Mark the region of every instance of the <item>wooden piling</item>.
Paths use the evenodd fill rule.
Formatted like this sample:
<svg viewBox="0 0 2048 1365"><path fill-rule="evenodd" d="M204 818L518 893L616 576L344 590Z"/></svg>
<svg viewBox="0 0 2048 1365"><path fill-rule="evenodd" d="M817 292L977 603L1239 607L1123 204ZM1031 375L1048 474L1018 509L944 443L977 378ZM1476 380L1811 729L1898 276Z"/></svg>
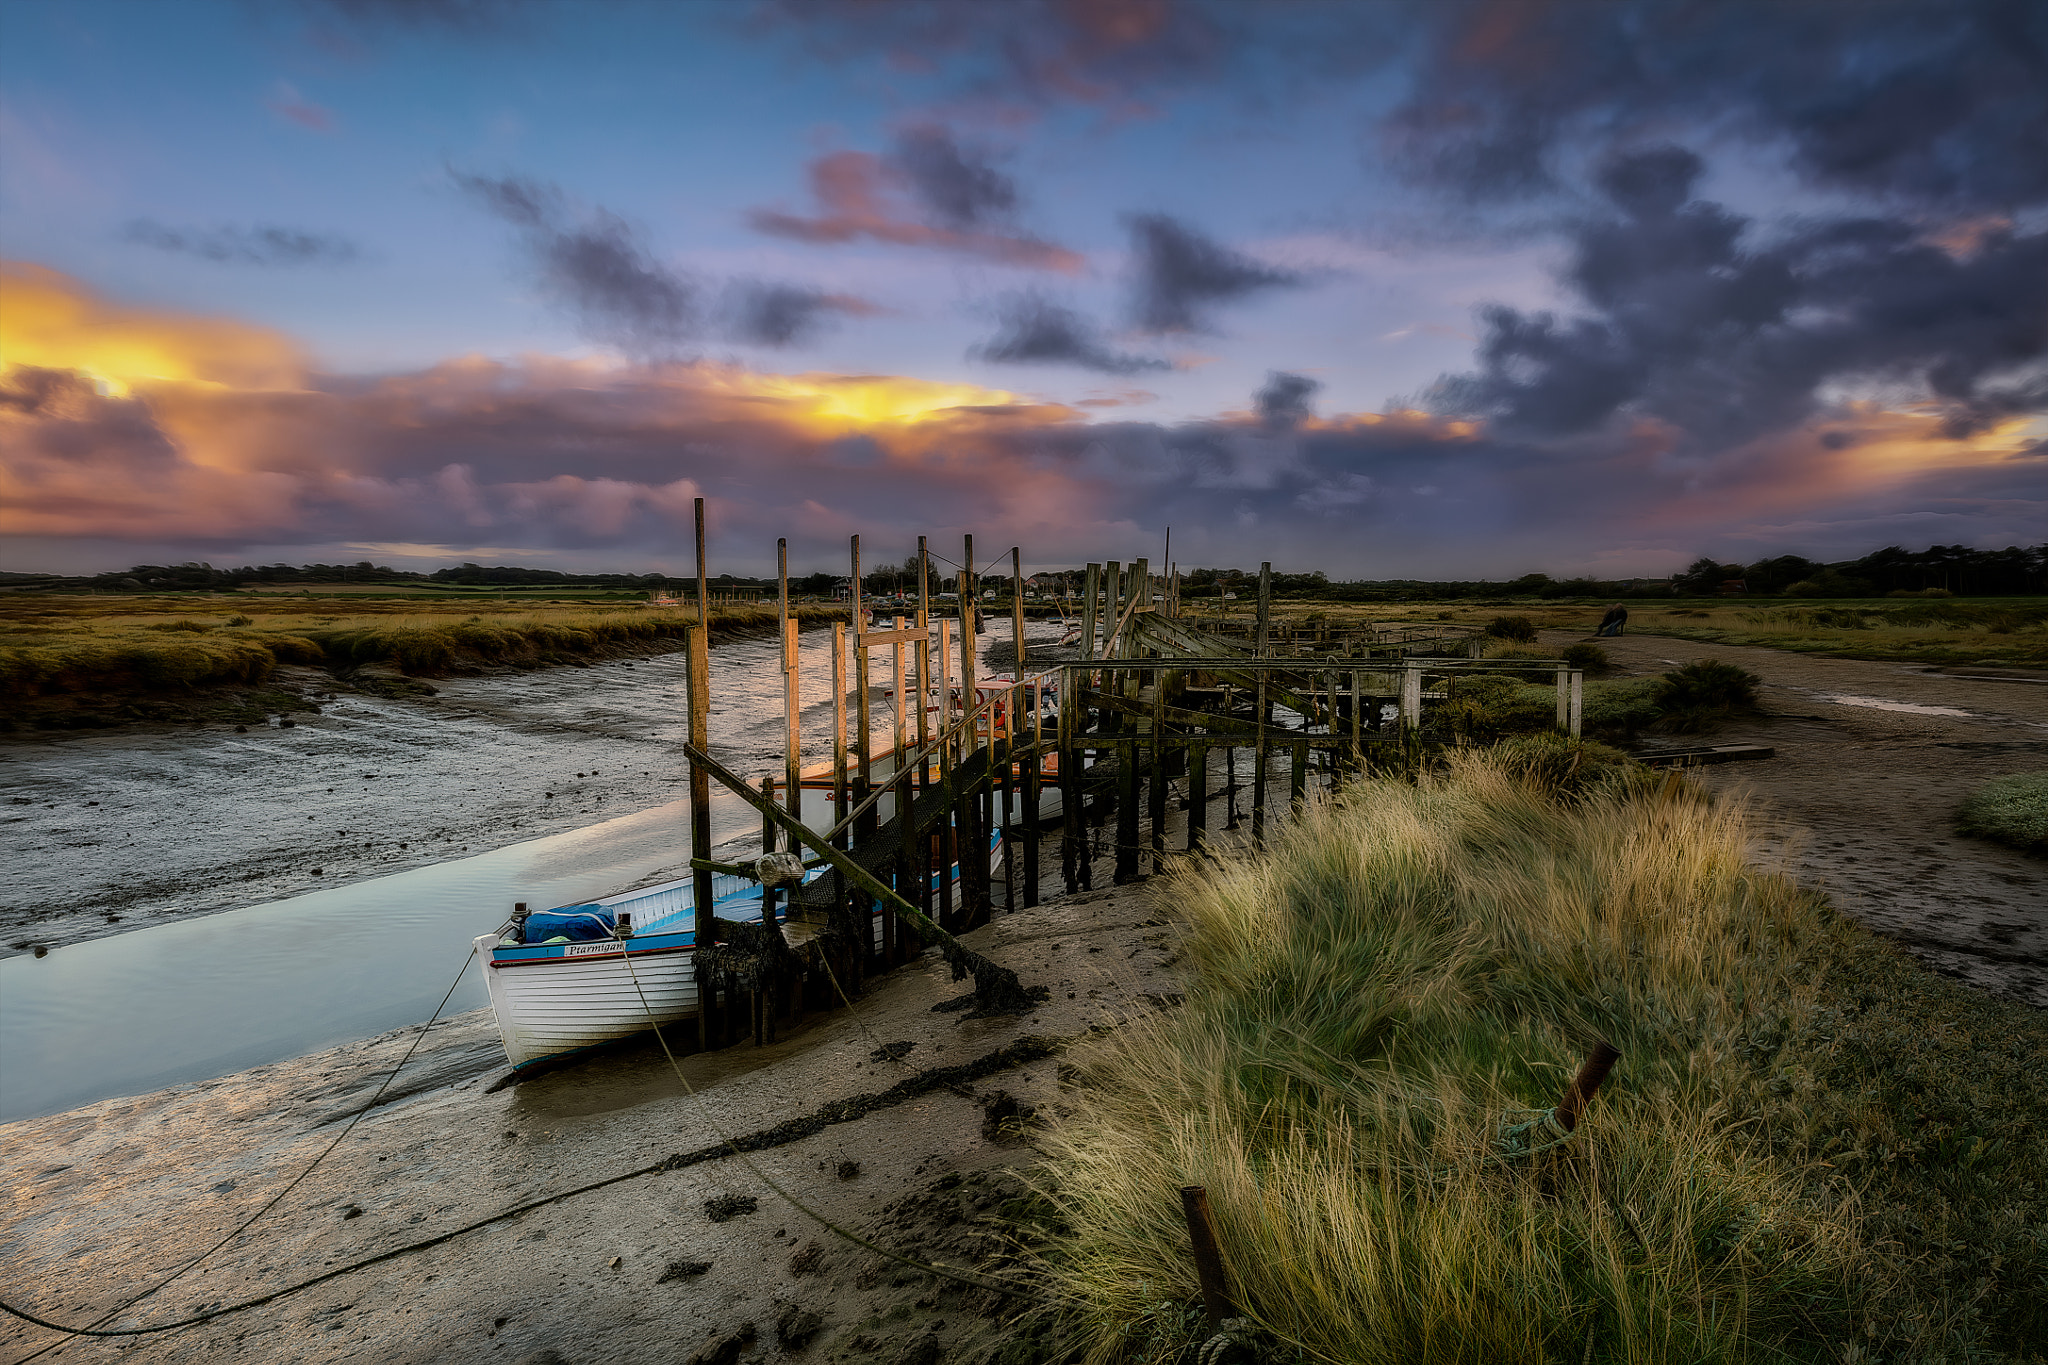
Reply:
<svg viewBox="0 0 2048 1365"><path fill-rule="evenodd" d="M1567 1131L1574 1131L1587 1106L1622 1054L1611 1043L1602 1040L1596 1043L1569 1084L1556 1110L1557 1122Z"/></svg>
<svg viewBox="0 0 2048 1365"><path fill-rule="evenodd" d="M688 730L692 746L708 751L709 678L708 673L708 596L703 498L694 500L695 549L697 584L697 620L688 637L687 682ZM692 760L690 767L690 828L693 865L711 857L710 775ZM693 874L695 943L702 949L715 943L712 873L698 865ZM698 992L697 1041L699 1048L710 1046L710 975L699 954L695 973Z"/></svg>
<svg viewBox="0 0 2048 1365"><path fill-rule="evenodd" d="M801 756L798 625L790 610L787 552L787 539L778 539L778 590L784 684L785 750L785 794L788 809L792 815L801 816Z"/></svg>
<svg viewBox="0 0 2048 1365"><path fill-rule="evenodd" d="M1024 637L1023 583L1021 571L1021 547L1013 547L1011 554L1012 562L1012 613L1013 645L1015 657L1014 676L1019 683L1023 680L1026 666L1027 650Z"/></svg>
<svg viewBox="0 0 2048 1365"><path fill-rule="evenodd" d="M1168 797L1166 730L1166 670L1160 669L1153 673L1153 700L1150 721L1150 758L1151 770L1148 791L1148 818L1150 825L1150 869L1155 875L1165 870Z"/></svg>
<svg viewBox="0 0 2048 1365"><path fill-rule="evenodd" d="M1096 658L1096 634L1098 622L1097 604L1102 588L1102 565L1090 562L1085 567L1083 600L1081 606L1082 620L1081 624L1080 657L1084 659Z"/></svg>
<svg viewBox="0 0 2048 1365"><path fill-rule="evenodd" d="M1268 673L1262 668L1257 674L1255 706L1256 744L1254 759L1252 834L1254 845L1264 846L1265 834L1268 764L1266 733L1269 720ZM1270 641L1271 563L1265 561L1261 566L1258 587L1254 653L1260 659L1268 658Z"/></svg>
<svg viewBox="0 0 2048 1365"><path fill-rule="evenodd" d="M1228 1282L1212 1211L1204 1186L1184 1186L1182 1192L1184 1216L1188 1228L1208 1329L1212 1334L1220 1330L1223 1321L1236 1315L1228 1291Z"/></svg>

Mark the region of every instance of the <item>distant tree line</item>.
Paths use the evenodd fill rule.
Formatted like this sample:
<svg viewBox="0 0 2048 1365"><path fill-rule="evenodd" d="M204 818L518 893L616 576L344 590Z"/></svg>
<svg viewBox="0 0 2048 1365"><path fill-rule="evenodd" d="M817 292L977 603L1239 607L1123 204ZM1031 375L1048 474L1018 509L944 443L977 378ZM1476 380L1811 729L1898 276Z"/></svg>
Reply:
<svg viewBox="0 0 2048 1365"><path fill-rule="evenodd" d="M1272 574L1272 591L1278 597L1352 602L1438 600L1497 597L1612 598L1739 594L1844 597L1933 592L1963 596L2048 595L2048 544L1992 550L1936 545L1918 553L1891 546L1854 560L1825 563L1790 554L1743 564L1703 557L1672 577L1607 580L1582 577L1561 580L1536 572L1511 580L1331 580L1322 571ZM0 584L20 590L145 592L230 590L249 585L436 584L465 587L557 587L659 592L690 590L695 580L661 574L587 573L469 563L424 574L361 561L353 564L261 565L219 570L210 564L146 565L89 576L0 573ZM1258 574L1241 568L1197 568L1183 574L1182 593L1189 600L1256 593ZM863 575L862 590L872 596L917 594L918 563L914 556ZM1036 573L1038 591L1058 596L1076 596L1083 588L1084 572L1077 568ZM823 571L790 578L793 595L824 596L850 583L847 577ZM933 559L926 588L935 596L957 587L950 564ZM977 587L1007 598L1014 587L1007 571L977 574ZM775 587L774 580L721 575L709 581L716 587Z"/></svg>
<svg viewBox="0 0 2048 1365"><path fill-rule="evenodd" d="M1961 596L2027 595L2048 593L2048 545L1987 550L1937 545L1916 554L1894 545L1852 561L1820 563L1793 554L1766 559L1745 566L1702 557L1673 579L1675 591L1692 595L1717 595L1739 583L1744 594L1832 597L1849 597L1934 591Z"/></svg>

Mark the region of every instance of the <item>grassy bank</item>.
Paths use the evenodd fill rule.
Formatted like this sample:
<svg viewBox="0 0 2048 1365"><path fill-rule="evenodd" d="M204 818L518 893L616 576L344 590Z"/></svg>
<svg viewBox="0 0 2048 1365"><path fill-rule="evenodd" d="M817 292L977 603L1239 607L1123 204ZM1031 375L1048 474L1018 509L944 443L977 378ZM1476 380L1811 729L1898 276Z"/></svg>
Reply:
<svg viewBox="0 0 2048 1365"><path fill-rule="evenodd" d="M2007 597L1974 599L1872 598L1842 599L1657 599L1628 601L1630 631L1847 658L1922 663L1930 666L1983 665L2048 668L2048 600ZM1299 624L1316 617L1338 626L1374 621L1405 624L1440 622L1480 627L1505 613L1526 617L1541 629L1593 632L1609 601L1512 600L1470 604L1343 604L1292 602L1275 604L1275 615ZM1241 602L1230 604L1234 620L1248 619L1252 608ZM1202 603L1189 605L1197 613L1210 607Z"/></svg>
<svg viewBox="0 0 2048 1365"><path fill-rule="evenodd" d="M369 666L415 678L497 667L545 667L677 647L695 620L695 612L612 606L451 603L436 609L412 601L337 603L299 598L0 598L0 715L14 720L58 718L86 707L121 718L150 718L151 707L179 706L212 691L266 689L280 665L312 665L347 680ZM714 637L774 629L774 608L714 605L709 615ZM795 609L801 623L845 618L842 608L805 605Z"/></svg>
<svg viewBox="0 0 2048 1365"><path fill-rule="evenodd" d="M1216 1211L1237 1304L1266 1336L1265 1359L1360 1362L1461 1361L2035 1360L2048 1332L2048 1075L2048 1020L1946 983L1832 916L1814 896L1748 863L1743 809L1627 767L1576 761L1558 740L1462 754L1419 783L1363 782L1287 829L1270 852L1193 869L1169 897L1184 931L1185 1004L1106 1038L1083 1063L1081 1100L1050 1140L1052 1186L1072 1234L1049 1263L1099 1360L1191 1360L1202 1335L1178 1187L1205 1184ZM1572 1141L1534 1158L1503 1155L1502 1127L1555 1102L1574 1065L1596 1038L1612 1039L1624 1058Z"/></svg>

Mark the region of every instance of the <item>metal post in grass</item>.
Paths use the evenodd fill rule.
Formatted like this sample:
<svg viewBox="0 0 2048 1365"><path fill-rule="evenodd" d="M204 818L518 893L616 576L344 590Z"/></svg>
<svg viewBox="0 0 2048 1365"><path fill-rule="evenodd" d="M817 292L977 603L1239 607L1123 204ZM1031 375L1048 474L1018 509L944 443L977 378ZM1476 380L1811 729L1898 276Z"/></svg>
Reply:
<svg viewBox="0 0 2048 1365"><path fill-rule="evenodd" d="M1219 1242L1205 1186L1182 1186L1181 1194L1209 1330L1214 1334L1225 1320L1236 1315L1228 1295L1227 1282Z"/></svg>
<svg viewBox="0 0 2048 1365"><path fill-rule="evenodd" d="M1574 1131L1587 1106L1622 1054L1611 1043L1602 1040L1597 1042L1568 1086L1555 1112L1559 1125L1568 1132Z"/></svg>

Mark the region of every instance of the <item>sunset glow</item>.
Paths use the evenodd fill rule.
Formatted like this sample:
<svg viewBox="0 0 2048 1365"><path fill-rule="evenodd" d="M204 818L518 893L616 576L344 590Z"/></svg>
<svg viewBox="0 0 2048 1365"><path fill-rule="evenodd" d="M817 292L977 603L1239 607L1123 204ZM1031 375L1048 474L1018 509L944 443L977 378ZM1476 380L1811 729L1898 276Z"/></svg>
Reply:
<svg viewBox="0 0 2048 1365"><path fill-rule="evenodd" d="M1718 10L1687 26L1649 7L1451 6L1242 7L1190 0L1085 5L935 6L751 3L749 24L718 25L707 7L630 7L598 24L577 6L388 7L305 0L258 21L231 0L30 2L0 56L0 493L15 562L74 570L238 554L331 559L365 544L426 564L453 554L633 570L672 566L700 494L737 570L763 568L777 536L830 564L855 532L900 549L920 533L979 534L1049 562L1107 557L1168 527L1187 564L1272 561L1339 577L1671 572L1701 555L1852 557L1891 542L2031 543L2047 521L2048 179L2014 138L2031 84L1966 15L1953 18L1939 139L1902 113L1878 73L1927 49L1915 7L1773 45ZM1774 91L1830 88L1837 127L1887 130L1859 160ZM572 96L600 68L609 103ZM1683 73L1644 84L1618 70Z"/></svg>

